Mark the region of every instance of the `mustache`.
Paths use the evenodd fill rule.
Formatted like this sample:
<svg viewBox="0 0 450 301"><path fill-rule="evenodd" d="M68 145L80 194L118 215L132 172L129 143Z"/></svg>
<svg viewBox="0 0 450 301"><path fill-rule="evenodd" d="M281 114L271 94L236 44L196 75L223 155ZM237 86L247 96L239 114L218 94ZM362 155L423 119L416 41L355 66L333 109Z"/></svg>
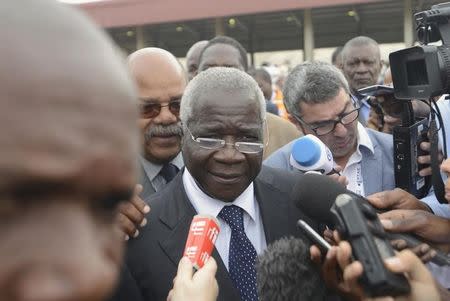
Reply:
<svg viewBox="0 0 450 301"><path fill-rule="evenodd" d="M179 123L168 125L153 125L147 128L146 132L145 130L144 136L145 140L147 140L155 136L178 136L182 137L183 135L183 131L182 127L181 122L177 122Z"/></svg>

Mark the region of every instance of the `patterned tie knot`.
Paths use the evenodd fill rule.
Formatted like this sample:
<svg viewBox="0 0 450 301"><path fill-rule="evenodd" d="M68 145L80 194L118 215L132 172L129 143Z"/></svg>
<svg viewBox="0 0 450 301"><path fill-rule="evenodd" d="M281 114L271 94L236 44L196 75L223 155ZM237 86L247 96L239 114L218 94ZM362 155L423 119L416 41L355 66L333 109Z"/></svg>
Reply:
<svg viewBox="0 0 450 301"><path fill-rule="evenodd" d="M171 163L167 163L165 164L164 164L160 172L161 176L166 180L166 183L170 182L175 176L178 172L179 171L177 167L173 164Z"/></svg>
<svg viewBox="0 0 450 301"><path fill-rule="evenodd" d="M241 232L244 231L243 216L243 209L237 206L233 205L229 206L224 206L220 212L219 215L230 227L232 230Z"/></svg>

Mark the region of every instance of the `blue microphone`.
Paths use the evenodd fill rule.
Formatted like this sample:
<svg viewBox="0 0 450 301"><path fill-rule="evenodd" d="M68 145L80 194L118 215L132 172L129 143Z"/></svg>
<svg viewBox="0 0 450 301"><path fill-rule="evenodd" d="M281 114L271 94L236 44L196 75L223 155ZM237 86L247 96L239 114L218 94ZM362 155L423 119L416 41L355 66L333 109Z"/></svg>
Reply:
<svg viewBox="0 0 450 301"><path fill-rule="evenodd" d="M332 154L328 147L318 138L314 135L308 134L296 140L293 145L290 157L290 163L294 168L304 172L315 172L323 174L328 174L334 171L334 162Z"/></svg>

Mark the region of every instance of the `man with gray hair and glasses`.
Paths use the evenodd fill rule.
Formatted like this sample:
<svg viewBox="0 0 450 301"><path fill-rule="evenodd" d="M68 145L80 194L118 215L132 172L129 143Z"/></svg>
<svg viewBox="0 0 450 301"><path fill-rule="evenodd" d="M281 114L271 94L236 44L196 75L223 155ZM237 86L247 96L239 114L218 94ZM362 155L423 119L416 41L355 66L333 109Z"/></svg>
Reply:
<svg viewBox="0 0 450 301"><path fill-rule="evenodd" d="M342 170L342 175L346 177L348 182L347 189L364 196L386 190L392 190L395 186L393 160L393 145L392 136L368 129L358 122L359 109L355 104L350 94L350 90L347 82L340 70L328 63L316 62L308 62L296 66L288 76L284 89L284 103L290 115L290 120L301 130L306 134L312 134L319 138L332 152L337 170ZM272 154L264 163L265 165L286 170L294 170L289 161L294 140Z"/></svg>
<svg viewBox="0 0 450 301"><path fill-rule="evenodd" d="M257 256L272 242L284 236L293 235L301 238L309 245L308 241L296 227L297 219L304 219L316 229L317 223L296 209L290 192L299 177L292 173L261 166L264 146L265 110L265 99L257 84L248 74L234 68L214 67L200 73L189 83L182 98L180 116L183 125L182 152L185 166L177 176L159 192L150 197L149 204L152 209L147 216L148 224L142 228L140 237L129 242L127 253L127 265L144 300L165 300L177 271L177 264L182 256L191 221L195 214L206 214L217 218L221 229L212 254L218 265L216 277L220 288L217 300L257 300L255 261Z"/></svg>

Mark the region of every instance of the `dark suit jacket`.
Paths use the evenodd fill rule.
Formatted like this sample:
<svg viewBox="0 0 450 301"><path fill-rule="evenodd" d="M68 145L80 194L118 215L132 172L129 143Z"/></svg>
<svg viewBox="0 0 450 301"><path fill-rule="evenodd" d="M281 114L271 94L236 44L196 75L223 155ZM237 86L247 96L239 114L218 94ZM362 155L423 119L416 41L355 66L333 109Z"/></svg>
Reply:
<svg viewBox="0 0 450 301"><path fill-rule="evenodd" d="M143 167L141 162L139 162L140 170L139 179L139 183L142 185L143 189L140 195L141 198L145 200L146 199L148 199L151 195L155 193L155 191L156 191L146 173L145 172L144 167Z"/></svg>
<svg viewBox="0 0 450 301"><path fill-rule="evenodd" d="M185 192L180 172L164 189L150 197L149 202L151 208L146 226L142 229L139 237L130 241L127 249L126 264L145 301L166 300L168 293L172 287L178 263L182 256L191 221L196 213ZM267 244L286 236L302 237L309 242L296 227L297 220L301 218L308 222L313 228L317 227L316 223L304 215L295 207L290 195L291 188L301 175L266 167L264 167L254 182L255 194L260 207ZM219 286L219 295L217 300L240 300L239 294L232 282L218 252L214 250L212 255L218 263L218 270L216 276ZM128 294L121 292L123 297ZM127 298L126 301L135 301Z"/></svg>

